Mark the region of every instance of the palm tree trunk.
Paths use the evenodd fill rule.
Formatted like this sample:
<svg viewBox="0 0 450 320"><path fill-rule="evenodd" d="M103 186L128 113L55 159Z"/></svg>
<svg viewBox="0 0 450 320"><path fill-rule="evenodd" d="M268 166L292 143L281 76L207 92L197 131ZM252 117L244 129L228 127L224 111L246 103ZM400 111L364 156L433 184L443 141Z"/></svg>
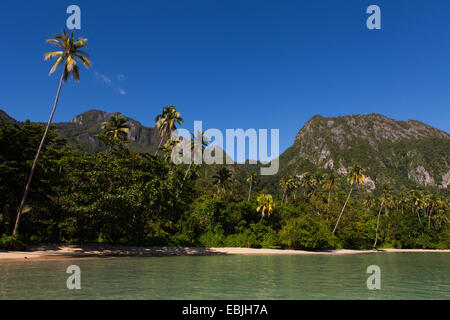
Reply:
<svg viewBox="0 0 450 320"><path fill-rule="evenodd" d="M188 168L184 176L183 181L181 185L181 188L184 182L187 177L188 174L190 170L192 165L192 161L191 160Z"/></svg>
<svg viewBox="0 0 450 320"><path fill-rule="evenodd" d="M339 222L342 215L349 199L353 189L352 187L349 193L345 203L338 218L337 222L332 233L333 233L334 236L334 234Z"/></svg>
<svg viewBox="0 0 450 320"><path fill-rule="evenodd" d="M328 197L327 208L327 212L329 212L329 209L331 197L331 189L330 189Z"/></svg>
<svg viewBox="0 0 450 320"><path fill-rule="evenodd" d="M251 195L252 183L250 183L249 192L248 197L248 201L250 201Z"/></svg>
<svg viewBox="0 0 450 320"><path fill-rule="evenodd" d="M161 136L161 139L155 154L156 157L158 153L162 143L164 136Z"/></svg>
<svg viewBox="0 0 450 320"><path fill-rule="evenodd" d="M18 211L15 226L13 233L13 236L16 236L18 233L19 225L22 212L28 193L34 173L40 154L43 145L45 140L56 109L57 104L59 99L60 92L62 85L64 72L63 70L60 80L59 85L51 114L39 146L29 174L27 183L25 189Z"/></svg>
<svg viewBox="0 0 450 320"><path fill-rule="evenodd" d="M282 205L285 197L286 191L287 190L284 190L281 201L281 205Z"/></svg>
<svg viewBox="0 0 450 320"><path fill-rule="evenodd" d="M382 201L378 215L376 229L376 234L375 241L373 246L375 249L377 242L377 240L378 230L380 217L384 202L384 198L383 201Z"/></svg>
<svg viewBox="0 0 450 320"><path fill-rule="evenodd" d="M429 231L431 227L431 208L430 208L428 220L430 221L428 221L429 223Z"/></svg>

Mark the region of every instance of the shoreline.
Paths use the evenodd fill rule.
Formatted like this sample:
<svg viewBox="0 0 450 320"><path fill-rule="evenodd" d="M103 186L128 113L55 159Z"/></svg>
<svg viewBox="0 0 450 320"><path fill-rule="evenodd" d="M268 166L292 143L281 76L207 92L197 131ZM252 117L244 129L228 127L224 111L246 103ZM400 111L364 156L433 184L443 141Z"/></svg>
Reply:
<svg viewBox="0 0 450 320"><path fill-rule="evenodd" d="M450 253L450 250L430 249L382 249L360 250L347 249L314 251L283 249L265 249L243 248L234 248L230 247L218 248L182 247L144 247L112 245L45 245L41 246L34 246L25 251L8 251L0 250L0 262L29 261L68 260L69 259L90 259L120 257L144 257L167 256L185 256L190 255L197 256L220 255L322 255L335 256L376 253Z"/></svg>

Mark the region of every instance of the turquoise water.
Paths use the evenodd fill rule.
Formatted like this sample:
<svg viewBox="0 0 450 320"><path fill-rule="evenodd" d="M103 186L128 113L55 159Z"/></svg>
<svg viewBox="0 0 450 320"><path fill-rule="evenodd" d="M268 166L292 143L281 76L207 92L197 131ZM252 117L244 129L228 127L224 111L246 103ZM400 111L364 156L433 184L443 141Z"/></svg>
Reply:
<svg viewBox="0 0 450 320"><path fill-rule="evenodd" d="M0 262L0 299L450 299L450 254L442 253L383 253L346 256L190 256L168 257L110 258L84 260L74 260L31 262ZM67 290L66 281L70 275L66 273L67 266L77 264L81 270L81 290ZM368 290L366 282L369 275L365 271L369 265L378 265L381 270L381 290Z"/></svg>

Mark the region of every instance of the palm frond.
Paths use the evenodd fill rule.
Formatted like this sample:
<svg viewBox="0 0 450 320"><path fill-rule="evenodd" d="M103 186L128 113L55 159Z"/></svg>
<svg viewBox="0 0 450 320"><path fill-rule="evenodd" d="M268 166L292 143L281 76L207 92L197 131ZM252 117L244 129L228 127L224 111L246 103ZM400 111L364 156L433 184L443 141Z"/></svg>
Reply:
<svg viewBox="0 0 450 320"><path fill-rule="evenodd" d="M44 54L44 60L50 60L54 58L58 57L64 54L64 52L62 51L56 51L52 52L48 52Z"/></svg>
<svg viewBox="0 0 450 320"><path fill-rule="evenodd" d="M63 56L59 57L51 69L49 73L50 76L57 68L61 63L63 60Z"/></svg>

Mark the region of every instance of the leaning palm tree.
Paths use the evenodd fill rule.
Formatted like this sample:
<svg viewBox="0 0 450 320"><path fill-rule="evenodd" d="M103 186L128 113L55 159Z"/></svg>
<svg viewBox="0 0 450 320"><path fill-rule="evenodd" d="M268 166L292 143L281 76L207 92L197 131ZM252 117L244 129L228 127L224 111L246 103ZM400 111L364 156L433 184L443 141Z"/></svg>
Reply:
<svg viewBox="0 0 450 320"><path fill-rule="evenodd" d="M376 229L375 239L373 247L376 248L377 241L378 237L378 231L380 218L382 210L384 205L388 200L390 189L388 185L383 185L382 187L382 191L383 195L382 196L380 208L378 213Z"/></svg>
<svg viewBox="0 0 450 320"><path fill-rule="evenodd" d="M250 201L251 197L252 186L253 186L256 175L256 171L253 171L249 173L247 178L246 180L249 184L249 190L248 197L248 201Z"/></svg>
<svg viewBox="0 0 450 320"><path fill-rule="evenodd" d="M49 52L44 55L44 59L47 60L58 58L48 74L51 75L60 65L64 66L56 96L51 114L33 162L30 173L26 184L25 189L18 211L15 226L13 233L15 237L18 233L19 225L22 212L26 200L33 176L40 154L42 147L44 143L58 103L62 83L67 81L71 73L74 81L80 81L77 59L88 69L91 64L89 56L85 51L79 50L82 48L88 48L87 41L89 40L85 38L78 38L75 42L73 30L72 32L70 38L64 29L62 34L58 34L54 36L57 39L47 39L47 43L56 45L60 47L60 51Z"/></svg>
<svg viewBox="0 0 450 320"><path fill-rule="evenodd" d="M357 164L354 165L354 166L350 168L349 173L347 177L347 181L350 183L351 187L348 195L337 221L332 233L334 234L347 204L353 190L354 185L358 186L359 184L363 183L363 182L365 178L364 172L361 166Z"/></svg>
<svg viewBox="0 0 450 320"><path fill-rule="evenodd" d="M155 156L157 155L163 141L166 136L169 140L172 136L172 132L176 130L176 123L182 124L183 120L181 117L180 112L178 112L175 106L171 105L163 108L162 113L158 115L155 119L157 126L161 139L157 150L156 151Z"/></svg>
<svg viewBox="0 0 450 320"><path fill-rule="evenodd" d="M256 210L258 212L262 211L261 212L261 221L266 215L266 213L269 218L272 213L275 206L275 204L273 200L272 195L268 194L262 194L257 197L257 200L258 206Z"/></svg>

